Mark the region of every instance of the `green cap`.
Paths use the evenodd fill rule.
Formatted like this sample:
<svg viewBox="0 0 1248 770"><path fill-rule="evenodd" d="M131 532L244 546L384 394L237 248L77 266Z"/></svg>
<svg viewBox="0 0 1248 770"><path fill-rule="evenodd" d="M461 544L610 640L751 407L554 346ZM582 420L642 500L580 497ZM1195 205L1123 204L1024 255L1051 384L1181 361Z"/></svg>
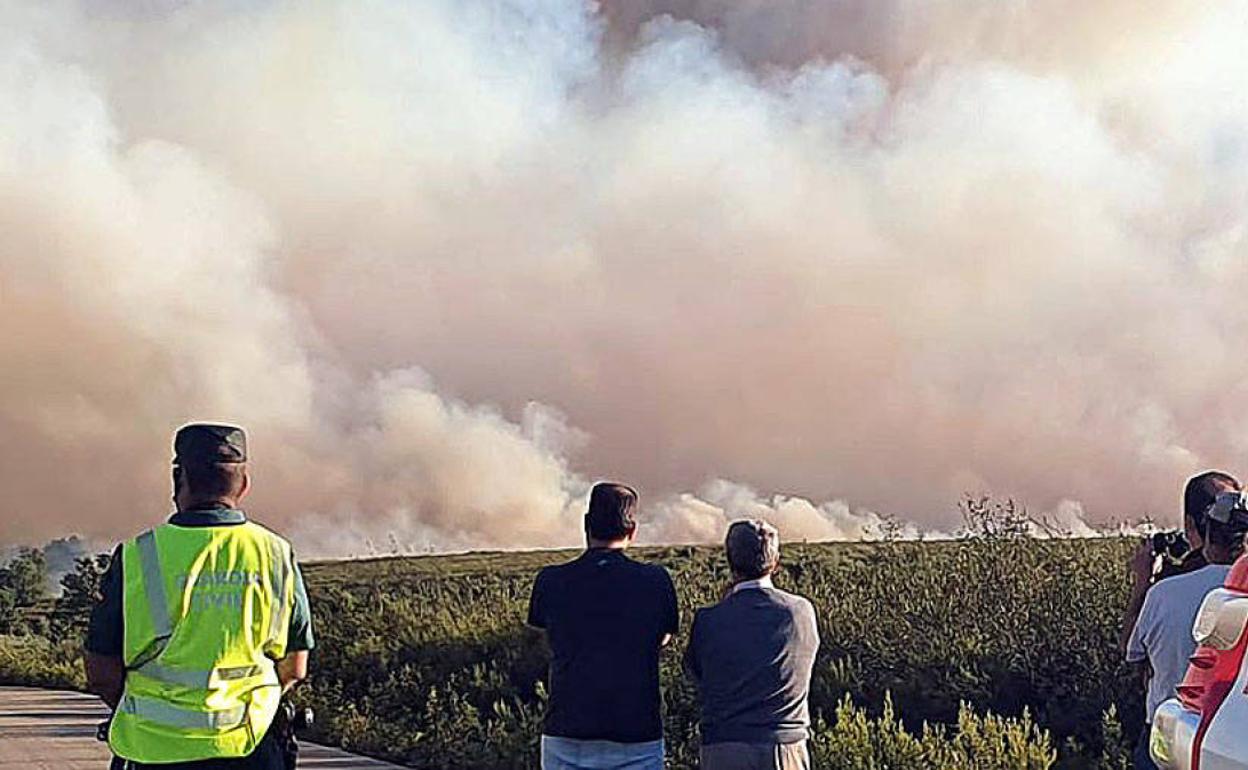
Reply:
<svg viewBox="0 0 1248 770"><path fill-rule="evenodd" d="M178 465L202 465L224 463L242 463L247 461L246 438L244 431L240 427L226 425L198 423L186 425L177 431L174 441L174 455L173 464Z"/></svg>

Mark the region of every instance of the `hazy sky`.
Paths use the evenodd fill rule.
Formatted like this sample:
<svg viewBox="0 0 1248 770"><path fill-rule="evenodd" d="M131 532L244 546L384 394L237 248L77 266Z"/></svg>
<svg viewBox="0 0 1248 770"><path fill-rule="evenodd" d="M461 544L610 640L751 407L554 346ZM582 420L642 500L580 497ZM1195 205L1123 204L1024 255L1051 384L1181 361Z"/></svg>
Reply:
<svg viewBox="0 0 1248 770"><path fill-rule="evenodd" d="M1248 7L1237 0L1003 2L999 0L671 0L667 2L550 0L300 3L0 3L0 541L37 541L74 531L108 541L158 521L168 510L169 438L178 424L198 418L240 422L250 430L256 491L247 508L313 553L356 553L369 548L563 545L577 541L586 483L605 476L635 482L646 506L643 534L655 540L718 540L726 518L761 512L791 537L857 537L877 522L872 511L948 531L963 492L1006 494L1069 522L1174 515L1184 475L1211 465L1246 472L1244 331L1248 331Z"/></svg>

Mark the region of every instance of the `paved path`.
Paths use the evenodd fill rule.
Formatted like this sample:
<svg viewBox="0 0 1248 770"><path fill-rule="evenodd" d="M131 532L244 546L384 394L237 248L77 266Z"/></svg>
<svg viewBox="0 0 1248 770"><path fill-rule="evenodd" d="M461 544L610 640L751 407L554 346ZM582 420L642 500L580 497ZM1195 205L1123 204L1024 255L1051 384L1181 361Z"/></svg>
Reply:
<svg viewBox="0 0 1248 770"><path fill-rule="evenodd" d="M107 710L97 698L78 693L15 687L0 687L0 770L102 770L108 767L110 755L105 745L95 739L96 727L107 715ZM372 770L397 769L398 766L356 756L314 744L303 743L298 767L310 770Z"/></svg>

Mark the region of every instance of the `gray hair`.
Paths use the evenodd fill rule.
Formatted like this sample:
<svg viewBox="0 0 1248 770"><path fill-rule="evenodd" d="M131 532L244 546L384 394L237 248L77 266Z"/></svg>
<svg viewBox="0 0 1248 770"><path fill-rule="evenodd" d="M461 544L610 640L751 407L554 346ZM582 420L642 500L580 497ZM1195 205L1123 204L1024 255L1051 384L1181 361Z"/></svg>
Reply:
<svg viewBox="0 0 1248 770"><path fill-rule="evenodd" d="M725 546L730 567L736 575L747 580L760 578L773 572L779 564L780 556L778 531L772 525L758 519L736 521L730 525L725 541Z"/></svg>

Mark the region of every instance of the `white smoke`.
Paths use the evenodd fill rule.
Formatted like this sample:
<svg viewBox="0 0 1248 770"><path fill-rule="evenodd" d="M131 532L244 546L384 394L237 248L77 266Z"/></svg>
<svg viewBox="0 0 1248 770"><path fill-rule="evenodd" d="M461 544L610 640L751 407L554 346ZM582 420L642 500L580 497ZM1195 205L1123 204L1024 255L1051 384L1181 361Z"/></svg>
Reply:
<svg viewBox="0 0 1248 770"><path fill-rule="evenodd" d="M729 523L742 519L763 519L776 526L786 540L833 541L857 541L878 540L888 537L914 538L941 534L920 532L914 525L889 521L870 511L855 511L844 501L833 501L817 504L802 498L775 494L766 500L748 486L721 479L709 482L695 494L685 493L654 506L651 520L638 531L642 542L691 542L706 543L722 541Z"/></svg>
<svg viewBox="0 0 1248 770"><path fill-rule="evenodd" d="M1248 329L1239 290L1248 269L1248 11L1232 0L1031 4L846 0L842 2L509 0L201 3L0 2L0 484L6 493L0 540L32 542L73 530L94 538L117 538L162 516L171 431L190 418L242 422L252 437L256 491L248 507L318 552L573 544L589 479L609 476L638 484L662 540L719 540L725 519L766 509L794 538L871 537L883 513L951 532L963 493L1010 494L1037 510L1081 510L1096 522L1148 514L1171 520L1184 475L1210 465L1236 470L1248 446L1239 415L1248 386L1237 350Z"/></svg>

